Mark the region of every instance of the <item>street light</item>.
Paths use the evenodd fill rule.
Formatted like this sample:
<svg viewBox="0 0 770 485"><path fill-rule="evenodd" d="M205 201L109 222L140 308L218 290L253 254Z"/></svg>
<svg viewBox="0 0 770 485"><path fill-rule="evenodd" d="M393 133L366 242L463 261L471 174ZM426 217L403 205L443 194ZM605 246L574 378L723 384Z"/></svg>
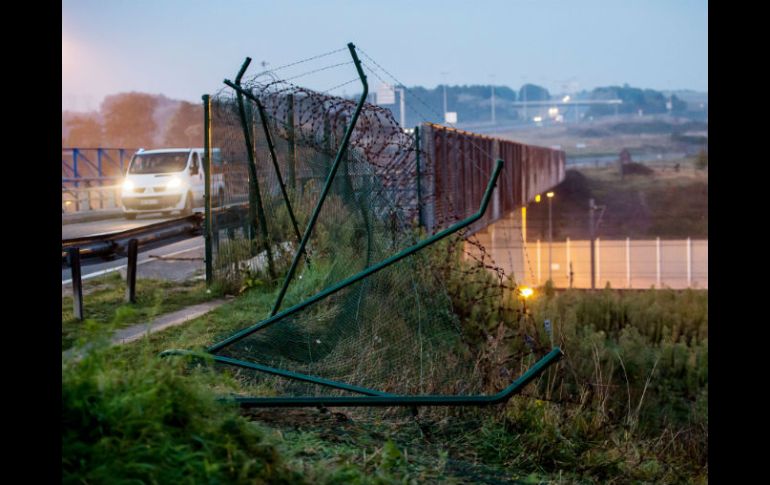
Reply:
<svg viewBox="0 0 770 485"><path fill-rule="evenodd" d="M526 300L533 295L534 292L532 288L527 286L523 286L518 288L518 294L522 297L523 305L523 312L525 316L527 312Z"/></svg>
<svg viewBox="0 0 770 485"><path fill-rule="evenodd" d="M551 191L546 194L549 204L549 279L553 284L552 279L552 201L555 193Z"/></svg>

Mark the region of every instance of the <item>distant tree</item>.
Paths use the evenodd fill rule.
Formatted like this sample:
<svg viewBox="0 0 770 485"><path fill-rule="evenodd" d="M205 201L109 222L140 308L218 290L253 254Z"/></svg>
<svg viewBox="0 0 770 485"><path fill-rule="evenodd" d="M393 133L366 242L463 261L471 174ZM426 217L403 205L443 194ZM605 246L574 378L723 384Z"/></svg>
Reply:
<svg viewBox="0 0 770 485"><path fill-rule="evenodd" d="M157 97L144 93L131 92L107 96L100 107L103 116L105 141L109 145L117 147L152 147L155 134L158 128L153 116L157 103Z"/></svg>
<svg viewBox="0 0 770 485"><path fill-rule="evenodd" d="M546 88L532 84L524 84L520 89L518 95L518 99L521 101L545 101L549 100L551 96L549 92Z"/></svg>
<svg viewBox="0 0 770 485"><path fill-rule="evenodd" d="M63 146L93 148L102 146L104 139L103 127L97 118L91 115L76 115L65 122L69 132L66 141L63 138Z"/></svg>
<svg viewBox="0 0 770 485"><path fill-rule="evenodd" d="M705 170L708 166L708 154L705 149L701 149L696 158L695 163L696 168L700 170Z"/></svg>
<svg viewBox="0 0 770 485"><path fill-rule="evenodd" d="M640 109L645 113L651 114L658 113L664 113L668 111L667 104L669 98L657 90L634 88L625 83L622 87L618 86L599 87L594 89L589 99L598 100L620 99L622 104L613 106L607 105L595 105L590 108L587 115L594 116L610 115L616 112L623 114L637 113ZM686 104L675 96L671 96L672 112L682 112L686 110Z"/></svg>
<svg viewBox="0 0 770 485"><path fill-rule="evenodd" d="M171 147L203 147L203 112L201 104L195 104L182 101L170 120L165 132L164 145Z"/></svg>

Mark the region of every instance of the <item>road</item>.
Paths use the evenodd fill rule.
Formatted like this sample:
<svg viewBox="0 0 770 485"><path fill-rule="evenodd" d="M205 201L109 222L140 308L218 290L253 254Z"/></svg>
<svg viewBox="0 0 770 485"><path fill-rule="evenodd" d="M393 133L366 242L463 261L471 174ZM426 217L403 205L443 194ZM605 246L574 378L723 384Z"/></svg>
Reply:
<svg viewBox="0 0 770 485"><path fill-rule="evenodd" d="M204 267L203 259L203 238L199 236L190 237L182 236L178 238L162 241L156 244L141 246L137 262L140 267L138 274L142 277L153 277L176 280L187 279ZM161 218L156 214L138 215L136 220L127 220L123 218L117 218L95 221L62 225L62 239L67 239L122 231L181 217L177 214L167 217ZM88 279L111 272L124 270L128 260L124 257L108 261L98 258L87 258L82 260L82 279ZM71 277L71 270L62 266L62 285L68 284ZM163 258L178 258L176 259L162 259L150 256L159 256Z"/></svg>
<svg viewBox="0 0 770 485"><path fill-rule="evenodd" d="M146 278L158 278L174 280L185 280L202 271L204 267L203 257L204 251L204 241L202 236L180 238L171 242L166 241L157 245L145 246L140 249L137 262L138 268L138 276ZM83 280L88 279L111 272L118 271L125 272L127 258L123 257L110 261L94 258L83 259L81 270ZM71 272L69 268L62 267L62 285L70 284Z"/></svg>

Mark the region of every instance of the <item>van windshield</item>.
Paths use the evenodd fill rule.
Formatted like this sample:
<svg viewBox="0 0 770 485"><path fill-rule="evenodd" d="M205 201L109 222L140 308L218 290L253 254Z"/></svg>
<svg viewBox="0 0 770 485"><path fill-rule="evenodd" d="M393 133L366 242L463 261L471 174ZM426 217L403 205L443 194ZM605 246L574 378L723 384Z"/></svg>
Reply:
<svg viewBox="0 0 770 485"><path fill-rule="evenodd" d="M175 153L148 153L135 155L128 170L128 173L135 174L162 173L181 172L186 166L189 152L179 152Z"/></svg>

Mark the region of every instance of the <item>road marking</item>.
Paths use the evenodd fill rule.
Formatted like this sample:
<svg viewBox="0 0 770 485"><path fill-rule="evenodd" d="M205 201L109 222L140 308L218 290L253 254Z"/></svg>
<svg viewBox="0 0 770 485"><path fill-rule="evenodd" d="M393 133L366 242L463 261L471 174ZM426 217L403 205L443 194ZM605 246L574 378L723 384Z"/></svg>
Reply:
<svg viewBox="0 0 770 485"><path fill-rule="evenodd" d="M110 272L117 271L127 267L127 263L123 265L119 266L102 270L96 272L90 273L81 277L81 280L85 280L106 274ZM204 245L199 245L194 247L166 254L165 257L172 256L199 249L204 247ZM149 258L137 262L137 265L153 262L157 261L157 259L147 257ZM62 286L67 284L72 283L72 279L62 280Z"/></svg>

